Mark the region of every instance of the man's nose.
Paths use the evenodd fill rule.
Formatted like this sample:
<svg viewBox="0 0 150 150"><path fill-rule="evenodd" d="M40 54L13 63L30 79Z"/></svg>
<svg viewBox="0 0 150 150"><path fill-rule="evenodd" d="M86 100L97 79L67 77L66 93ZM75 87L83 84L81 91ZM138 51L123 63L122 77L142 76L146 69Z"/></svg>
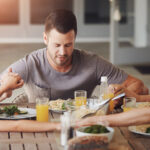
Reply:
<svg viewBox="0 0 150 150"><path fill-rule="evenodd" d="M61 55L65 55L66 53L65 47L63 46L61 46L59 50L59 54Z"/></svg>

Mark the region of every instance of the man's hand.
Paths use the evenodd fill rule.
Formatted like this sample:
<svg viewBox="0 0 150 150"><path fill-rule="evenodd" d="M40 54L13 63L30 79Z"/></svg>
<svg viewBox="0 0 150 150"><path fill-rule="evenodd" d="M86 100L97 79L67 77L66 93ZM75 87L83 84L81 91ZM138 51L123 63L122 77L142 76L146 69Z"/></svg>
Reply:
<svg viewBox="0 0 150 150"><path fill-rule="evenodd" d="M109 86L109 91L110 91L115 94L121 90L123 89L124 93L125 91L125 96L128 97L135 97L137 100L139 97L140 96L135 93L131 91L130 91L126 88L121 85L117 84L112 84L110 85Z"/></svg>
<svg viewBox="0 0 150 150"><path fill-rule="evenodd" d="M22 86L23 86L24 83L20 76L18 74L11 72L11 68L8 72L9 73L5 73L2 77L0 83L1 81L1 89L2 87L5 91L12 90L19 88Z"/></svg>
<svg viewBox="0 0 150 150"><path fill-rule="evenodd" d="M128 77L122 84L122 86L129 90L130 91L131 91L137 94L142 95L147 95L149 92L148 88L145 86L144 85L144 84L141 80L134 77L130 75L128 75Z"/></svg>

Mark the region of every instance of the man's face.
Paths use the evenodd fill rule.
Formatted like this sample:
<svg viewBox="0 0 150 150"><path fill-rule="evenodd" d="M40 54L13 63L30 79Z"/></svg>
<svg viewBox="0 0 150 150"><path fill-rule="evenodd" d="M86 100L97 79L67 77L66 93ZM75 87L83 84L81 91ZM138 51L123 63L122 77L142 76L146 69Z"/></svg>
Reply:
<svg viewBox="0 0 150 150"><path fill-rule="evenodd" d="M44 32L44 40L47 46L47 48L48 52L47 52L49 63L53 66L51 67L58 68L63 68L63 67L71 65L72 55L74 47L75 38L75 34L74 30L72 30L65 34L63 34L59 32L55 29L53 29L48 33L50 34L45 34Z"/></svg>

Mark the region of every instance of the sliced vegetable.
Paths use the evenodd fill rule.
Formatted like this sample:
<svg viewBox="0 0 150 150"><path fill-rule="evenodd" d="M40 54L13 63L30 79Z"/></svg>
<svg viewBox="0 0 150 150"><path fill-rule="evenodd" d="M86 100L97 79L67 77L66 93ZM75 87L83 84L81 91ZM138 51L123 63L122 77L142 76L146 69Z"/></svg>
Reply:
<svg viewBox="0 0 150 150"><path fill-rule="evenodd" d="M25 111L21 111L19 112L20 116L22 114L27 114L29 112Z"/></svg>
<svg viewBox="0 0 150 150"><path fill-rule="evenodd" d="M62 105L62 110L66 110L66 107L64 102Z"/></svg>

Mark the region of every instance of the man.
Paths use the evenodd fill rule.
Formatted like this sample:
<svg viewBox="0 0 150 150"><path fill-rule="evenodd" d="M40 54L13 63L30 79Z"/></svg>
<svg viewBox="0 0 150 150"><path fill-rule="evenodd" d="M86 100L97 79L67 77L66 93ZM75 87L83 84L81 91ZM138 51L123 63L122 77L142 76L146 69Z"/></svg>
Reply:
<svg viewBox="0 0 150 150"><path fill-rule="evenodd" d="M107 76L109 85L114 83L121 84L131 90L137 93L143 93L145 92L143 83L140 80L128 75L118 68L114 66L103 58L91 53L88 53L85 51L74 49L74 45L77 32L77 25L76 18L72 12L67 10L52 10L46 20L45 24L44 41L48 48L41 49L34 52L28 55L22 59L11 65L12 70L17 73L21 76L25 83L25 88L30 102L35 102L36 97L41 96L49 97L49 99L56 99L60 98L64 99L73 98L74 92L76 90L86 90L88 95L86 96L90 97L95 87L100 84L101 76Z"/></svg>

